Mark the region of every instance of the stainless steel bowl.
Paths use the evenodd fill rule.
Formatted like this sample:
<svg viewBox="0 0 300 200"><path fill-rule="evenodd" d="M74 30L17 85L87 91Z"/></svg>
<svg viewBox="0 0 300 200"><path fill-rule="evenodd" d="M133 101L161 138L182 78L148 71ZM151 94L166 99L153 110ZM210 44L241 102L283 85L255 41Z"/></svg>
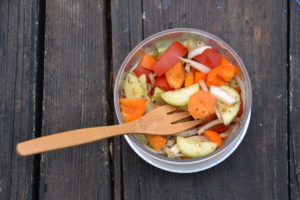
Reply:
<svg viewBox="0 0 300 200"><path fill-rule="evenodd" d="M223 55L239 68L241 72L241 76L245 83L245 97L246 101L244 107L244 113L241 120L241 126L225 141L223 146L212 153L206 156L190 159L173 159L156 154L146 148L132 135L128 135L124 136L131 148L144 160L154 166L167 171L179 173L191 173L205 170L218 164L224 160L230 155L231 155L241 142L245 135L249 124L251 112L252 96L251 83L245 65L235 51L226 43L219 38L209 33L200 30L187 28L177 28L163 31L155 34L145 39L134 48L125 59L117 75L114 87L114 107L119 123L123 123L122 116L120 110L119 99L122 89L122 83L125 73L132 70L137 64L140 57L146 52L152 51L154 44L162 40L171 41L175 39L181 41L187 38L191 38L202 41L216 49Z"/></svg>

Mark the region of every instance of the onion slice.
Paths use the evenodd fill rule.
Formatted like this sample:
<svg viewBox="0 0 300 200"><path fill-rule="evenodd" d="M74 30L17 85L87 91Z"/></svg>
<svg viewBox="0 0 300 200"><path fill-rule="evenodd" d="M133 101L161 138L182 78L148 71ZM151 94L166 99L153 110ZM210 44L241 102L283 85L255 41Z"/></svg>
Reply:
<svg viewBox="0 0 300 200"><path fill-rule="evenodd" d="M204 81L202 79L199 83L200 86L202 90L205 90L203 91L209 92L207 87Z"/></svg>
<svg viewBox="0 0 300 200"><path fill-rule="evenodd" d="M188 64L185 65L185 70L188 75L191 71L190 65Z"/></svg>
<svg viewBox="0 0 300 200"><path fill-rule="evenodd" d="M216 114L218 119L219 119L223 122L222 116L221 115L216 105L215 104L214 109Z"/></svg>
<svg viewBox="0 0 300 200"><path fill-rule="evenodd" d="M201 141L199 142L204 141L209 141L205 136L201 135L197 135L195 136L187 137L187 139L193 139L191 140Z"/></svg>
<svg viewBox="0 0 300 200"><path fill-rule="evenodd" d="M206 130L218 124L222 123L223 122L219 119L215 119L217 120L214 120L206 124L199 128L198 133L200 135Z"/></svg>
<svg viewBox="0 0 300 200"><path fill-rule="evenodd" d="M215 96L216 99L227 105L232 105L236 103L237 101L236 99L227 92L224 90L218 87L214 86L210 86L210 93L214 96Z"/></svg>
<svg viewBox="0 0 300 200"><path fill-rule="evenodd" d="M245 87L244 83L238 75L235 75L234 77L241 90L241 96L243 104L243 107L245 107L245 100L246 102L245 97Z"/></svg>
<svg viewBox="0 0 300 200"><path fill-rule="evenodd" d="M211 70L210 68L198 62L191 60L180 57L178 57L180 60L188 64L199 71L206 74L210 72Z"/></svg>
<svg viewBox="0 0 300 200"><path fill-rule="evenodd" d="M202 54L206 49L210 49L213 47L209 46L203 46L199 47L193 50L188 53L188 59L191 59L198 55Z"/></svg>

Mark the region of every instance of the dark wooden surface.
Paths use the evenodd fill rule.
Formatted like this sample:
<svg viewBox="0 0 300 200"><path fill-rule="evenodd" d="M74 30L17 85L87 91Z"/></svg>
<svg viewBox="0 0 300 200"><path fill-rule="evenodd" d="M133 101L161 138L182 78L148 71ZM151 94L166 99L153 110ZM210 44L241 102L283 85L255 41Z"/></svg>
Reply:
<svg viewBox="0 0 300 200"><path fill-rule="evenodd" d="M40 1L36 0L1 0L0 5L0 177L0 199L113 199L117 200L152 199L284 199L300 200L300 145L299 118L300 36L300 2L295 0L237 1L155 0L151 1L135 0L95 0L91 1L69 0ZM228 42L239 54L246 64L252 81L253 91L253 106L251 122L246 136L241 145L226 161L215 167L203 172L191 174L176 174L163 171L151 166L137 156L122 137L26 158L21 158L15 155L15 145L20 141L69 129L114 123L112 99L112 85L116 74L123 60L133 47L146 37L159 31L176 27L189 27L201 29L213 33Z"/></svg>

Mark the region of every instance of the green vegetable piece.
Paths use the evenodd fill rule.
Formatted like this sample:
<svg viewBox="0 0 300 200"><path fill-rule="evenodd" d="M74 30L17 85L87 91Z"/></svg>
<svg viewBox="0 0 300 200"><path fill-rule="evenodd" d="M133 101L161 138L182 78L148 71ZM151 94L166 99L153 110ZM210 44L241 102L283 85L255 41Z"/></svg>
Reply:
<svg viewBox="0 0 300 200"><path fill-rule="evenodd" d="M162 99L167 103L174 106L186 106L188 103L189 97L193 94L199 91L199 86L198 84L194 84L188 87L175 90L166 92L162 94L161 95Z"/></svg>
<svg viewBox="0 0 300 200"><path fill-rule="evenodd" d="M211 142L198 141L191 139L186 138L179 136L177 136L176 140L178 148L183 155L190 157L197 157L204 156L211 153L216 150L217 147L217 143Z"/></svg>
<svg viewBox="0 0 300 200"><path fill-rule="evenodd" d="M165 93L165 91L158 87L155 87L154 89L154 93L152 97L152 102L159 105L163 105L167 103L162 99L161 94Z"/></svg>

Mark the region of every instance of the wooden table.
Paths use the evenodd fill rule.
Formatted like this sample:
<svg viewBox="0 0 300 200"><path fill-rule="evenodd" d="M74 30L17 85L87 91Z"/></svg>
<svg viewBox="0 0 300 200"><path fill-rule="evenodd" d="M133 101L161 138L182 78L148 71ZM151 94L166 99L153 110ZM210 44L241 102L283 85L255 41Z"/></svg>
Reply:
<svg viewBox="0 0 300 200"><path fill-rule="evenodd" d="M149 199L153 200L170 199L238 199L293 200L300 199L300 130L299 124L300 100L300 2L296 0L285 1L275 0L256 1L218 0L203 1L179 0L89 0L51 0L47 1L29 0L0 0L0 7L0 199L49 199L54 200L99 199L130 200ZM165 172L146 163L131 150L124 138L120 137L72 148L25 158L16 156L15 147L18 142L64 130L115 123L112 99L112 87L115 76L124 58L134 46L146 37L159 31L176 27L192 27L210 32L220 37L230 44L239 54L246 64L252 80L253 92L253 112L249 129L245 138L240 146L227 160L215 167L203 172L183 175Z"/></svg>

